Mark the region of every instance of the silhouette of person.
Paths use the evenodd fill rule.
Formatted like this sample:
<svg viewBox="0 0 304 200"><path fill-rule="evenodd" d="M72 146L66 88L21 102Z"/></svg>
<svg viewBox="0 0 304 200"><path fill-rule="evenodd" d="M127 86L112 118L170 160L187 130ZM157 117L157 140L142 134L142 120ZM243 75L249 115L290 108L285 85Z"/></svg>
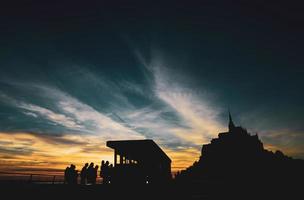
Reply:
<svg viewBox="0 0 304 200"><path fill-rule="evenodd" d="M103 171L105 166L105 162L106 161L102 160L100 170L100 177L103 177Z"/></svg>
<svg viewBox="0 0 304 200"><path fill-rule="evenodd" d="M109 165L109 161L104 162L103 160L102 163L100 175L103 179L103 184L108 184L110 180L110 172L112 167L113 167L112 163L111 165Z"/></svg>
<svg viewBox="0 0 304 200"><path fill-rule="evenodd" d="M64 184L69 184L70 180L69 177L70 167L66 167L65 171L64 172Z"/></svg>
<svg viewBox="0 0 304 200"><path fill-rule="evenodd" d="M72 164L69 170L69 176L70 184L77 184L78 172L76 169L76 166Z"/></svg>
<svg viewBox="0 0 304 200"><path fill-rule="evenodd" d="M84 185L86 184L87 174L88 163L85 163L84 167L82 169L80 174L81 180L81 184Z"/></svg>
<svg viewBox="0 0 304 200"><path fill-rule="evenodd" d="M92 184L96 184L96 180L98 172L98 170L99 166L97 164L94 169L94 174L93 175L95 176L92 176Z"/></svg>
<svg viewBox="0 0 304 200"><path fill-rule="evenodd" d="M111 164L109 165L107 171L108 169L107 174L108 172L107 176L108 182L109 184L111 179L113 168L113 164Z"/></svg>
<svg viewBox="0 0 304 200"><path fill-rule="evenodd" d="M93 184L94 175L95 171L94 168L94 164L92 161L87 169L87 183L89 184Z"/></svg>

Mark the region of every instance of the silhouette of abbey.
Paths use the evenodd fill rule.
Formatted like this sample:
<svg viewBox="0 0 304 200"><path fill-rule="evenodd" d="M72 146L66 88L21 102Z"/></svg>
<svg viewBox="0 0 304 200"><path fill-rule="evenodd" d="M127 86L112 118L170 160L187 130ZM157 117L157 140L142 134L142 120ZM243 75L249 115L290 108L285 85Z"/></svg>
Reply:
<svg viewBox="0 0 304 200"><path fill-rule="evenodd" d="M304 161L299 159L294 159L285 155L280 151L272 152L263 148L263 144L257 134L251 135L245 128L235 125L229 112L229 123L227 132L219 133L217 138L212 139L209 144L204 144L202 147L200 159L191 166L176 175L176 182L199 185L207 182L208 183L214 182L221 183L216 187L227 187L231 189L236 186L240 188L247 187L253 187L256 193L262 190L273 191L277 191L271 194L274 195L281 192L276 190L280 188L292 190L298 187L298 183L302 182L304 177Z"/></svg>

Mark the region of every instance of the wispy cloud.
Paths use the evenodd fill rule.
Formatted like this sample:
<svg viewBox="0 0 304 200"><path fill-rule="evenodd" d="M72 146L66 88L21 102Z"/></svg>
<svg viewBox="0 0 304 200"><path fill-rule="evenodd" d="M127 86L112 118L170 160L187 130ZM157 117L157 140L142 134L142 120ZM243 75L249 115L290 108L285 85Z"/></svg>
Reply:
<svg viewBox="0 0 304 200"><path fill-rule="evenodd" d="M167 131L179 138L182 141L186 141L190 142L194 145L199 145L207 142L219 132L224 129L223 125L219 121L218 117L222 110L218 106L214 105L204 97L201 93L183 86L183 80L188 78L186 77L180 78L181 75L175 77L174 71L170 70L174 67L170 66L167 66L164 60L158 54L152 55L150 62L144 61L142 56L137 51L137 55L143 66L144 66L153 74L154 82L153 88L156 96L174 110L178 116L182 119L180 123L186 125L186 127L182 127L177 125L168 127ZM203 86L200 90L202 91Z"/></svg>
<svg viewBox="0 0 304 200"><path fill-rule="evenodd" d="M37 116L37 114L45 118L50 121L68 128L73 129L79 129L84 127L80 125L73 119L63 114L56 113L50 110L36 105L24 103L21 103L17 104L18 107L28 111L30 111L32 112L27 114L32 116Z"/></svg>
<svg viewBox="0 0 304 200"><path fill-rule="evenodd" d="M9 96L2 94L2 99L4 98L9 99L8 103L23 110L23 113L29 116L37 118L37 116L44 118L47 123L51 123L55 125L59 125L63 127L62 132L83 133L91 134L100 136L100 139L106 140L111 139L143 139L143 136L125 124L116 121L109 117L112 113L104 113L95 109L91 106L82 102L78 99L64 92L57 88L41 84L37 85L30 83L22 83L30 88L34 88L40 96L48 104L50 108L47 108L42 106L24 102ZM122 96L120 93L115 96ZM103 83L104 86L106 83Z"/></svg>
<svg viewBox="0 0 304 200"><path fill-rule="evenodd" d="M23 112L25 115L30 116L36 118L38 117L38 115L32 112Z"/></svg>
<svg viewBox="0 0 304 200"><path fill-rule="evenodd" d="M137 139L144 138L139 133L125 126L124 125L113 120L108 116L97 111L88 105L84 104L77 100L65 94L64 97L60 99L58 103L58 107L62 109L62 111L72 116L79 121L86 125L87 128L104 137L108 139L121 139L125 138L130 139ZM58 92L62 95L58 90Z"/></svg>

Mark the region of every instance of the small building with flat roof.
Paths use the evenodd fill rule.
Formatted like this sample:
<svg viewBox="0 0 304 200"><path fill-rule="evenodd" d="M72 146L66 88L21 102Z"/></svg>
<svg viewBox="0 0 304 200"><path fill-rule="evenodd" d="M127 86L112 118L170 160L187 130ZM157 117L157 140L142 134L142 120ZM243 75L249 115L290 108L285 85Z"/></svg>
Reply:
<svg viewBox="0 0 304 200"><path fill-rule="evenodd" d="M159 183L165 181L171 180L171 160L161 148L152 140L146 139L148 140L129 140L111 141L107 141L106 145L114 150L114 166L112 172L111 182L115 183L126 182L133 182L150 184L151 183Z"/></svg>

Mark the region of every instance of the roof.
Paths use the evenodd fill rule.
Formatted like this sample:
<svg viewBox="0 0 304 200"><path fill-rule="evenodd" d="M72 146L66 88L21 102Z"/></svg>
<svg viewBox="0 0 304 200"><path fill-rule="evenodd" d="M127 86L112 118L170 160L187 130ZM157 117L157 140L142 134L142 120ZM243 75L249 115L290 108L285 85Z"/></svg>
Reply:
<svg viewBox="0 0 304 200"><path fill-rule="evenodd" d="M116 150L119 154L123 154L125 156L129 159L133 159L139 161L162 161L171 162L171 160L161 148L152 140L146 139L148 140L127 140L111 141L107 141L106 146Z"/></svg>

